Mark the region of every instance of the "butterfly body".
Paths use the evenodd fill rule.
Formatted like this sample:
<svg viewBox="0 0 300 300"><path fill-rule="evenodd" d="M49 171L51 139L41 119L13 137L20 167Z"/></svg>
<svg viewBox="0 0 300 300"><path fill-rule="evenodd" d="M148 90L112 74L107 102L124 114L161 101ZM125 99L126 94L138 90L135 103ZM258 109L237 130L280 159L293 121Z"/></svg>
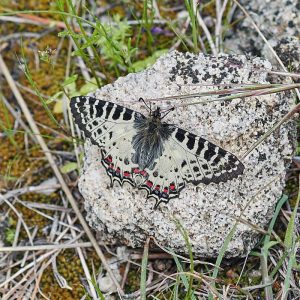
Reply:
<svg viewBox="0 0 300 300"><path fill-rule="evenodd" d="M164 150L164 145L165 141L169 139L173 130L172 126L162 122L161 119L161 115L159 109L158 109L151 113L149 118L141 117L137 117L134 122L134 128L136 129L136 133L133 138L132 145L135 151L132 157L132 161L137 164L138 164L141 169L149 168L149 169L153 170L155 162L155 160L161 156Z"/></svg>
<svg viewBox="0 0 300 300"><path fill-rule="evenodd" d="M125 181L136 187L147 191L147 197L156 199L156 207L162 202L168 202L171 198L178 197L181 190L185 187L186 183L190 183L194 185L225 182L242 174L244 170L244 166L233 154L194 134L162 121L163 117L159 108L150 112L149 118L140 113L114 103L89 97L80 96L72 98L70 104L72 114L75 122L79 128L90 141L101 148L102 157L101 161L113 184L116 180L122 186Z"/></svg>

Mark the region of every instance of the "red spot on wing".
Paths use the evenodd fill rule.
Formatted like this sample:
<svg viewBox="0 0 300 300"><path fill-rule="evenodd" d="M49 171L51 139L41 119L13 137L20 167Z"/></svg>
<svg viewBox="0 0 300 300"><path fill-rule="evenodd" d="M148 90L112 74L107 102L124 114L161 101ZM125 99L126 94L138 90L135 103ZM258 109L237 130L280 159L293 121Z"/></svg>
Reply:
<svg viewBox="0 0 300 300"><path fill-rule="evenodd" d="M152 182L148 180L146 183L146 184L150 189L153 185L153 183Z"/></svg>
<svg viewBox="0 0 300 300"><path fill-rule="evenodd" d="M148 175L146 171L145 170L141 170L143 171L140 171L140 174L144 177L146 177Z"/></svg>
<svg viewBox="0 0 300 300"><path fill-rule="evenodd" d="M130 177L130 172L126 171L124 171L123 175L124 173L124 177Z"/></svg>
<svg viewBox="0 0 300 300"><path fill-rule="evenodd" d="M109 167L110 169L114 169L114 164L110 164Z"/></svg>
<svg viewBox="0 0 300 300"><path fill-rule="evenodd" d="M164 193L168 193L168 190L170 190L166 187L164 187L163 191Z"/></svg>
<svg viewBox="0 0 300 300"><path fill-rule="evenodd" d="M121 171L119 167L116 169L117 174L118 173L120 173L120 171Z"/></svg>
<svg viewBox="0 0 300 300"><path fill-rule="evenodd" d="M140 172L141 171L137 168L134 168L133 170L134 174L139 174Z"/></svg>
<svg viewBox="0 0 300 300"><path fill-rule="evenodd" d="M175 184L173 183L171 183L169 187L171 191L175 191Z"/></svg>
<svg viewBox="0 0 300 300"><path fill-rule="evenodd" d="M159 191L160 189L160 185L156 185L155 187L156 188L154 189Z"/></svg>
<svg viewBox="0 0 300 300"><path fill-rule="evenodd" d="M112 157L110 154L109 156L105 158L105 161L109 163L113 162L112 161Z"/></svg>

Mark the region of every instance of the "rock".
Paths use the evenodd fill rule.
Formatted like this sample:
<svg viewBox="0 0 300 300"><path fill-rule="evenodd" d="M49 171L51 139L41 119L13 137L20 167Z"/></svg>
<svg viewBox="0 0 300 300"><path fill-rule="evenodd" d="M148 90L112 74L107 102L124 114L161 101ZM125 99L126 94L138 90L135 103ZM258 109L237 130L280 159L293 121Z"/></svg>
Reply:
<svg viewBox="0 0 300 300"><path fill-rule="evenodd" d="M265 37L271 45L276 44L282 39L286 39L288 37L296 37L299 45L300 25L300 4L299 0L274 0L270 1L250 0L242 0L240 2L247 11ZM239 20L237 27L234 28L234 30L227 33L225 43L225 51L231 53L244 53L261 56L263 55L262 51L266 44L257 32L250 21L238 7L237 12L235 16L235 20Z"/></svg>
<svg viewBox="0 0 300 300"><path fill-rule="evenodd" d="M280 59L289 72L297 73L300 74L300 42L299 37L285 37L273 42L272 46L276 53L280 58ZM281 70L281 67L278 62L274 56L270 51L269 46L265 45L262 50L262 55L268 59L277 70ZM271 79L270 77L271 82L283 82L290 83L290 78L286 76L277 76L277 77L273 75ZM300 76L292 78L294 82L300 82Z"/></svg>
<svg viewBox="0 0 300 300"><path fill-rule="evenodd" d="M115 284L111 278L110 275L106 274L107 275L100 274L98 277L97 283L100 290L104 293L111 294L117 292L117 288ZM120 283L121 283L122 277L120 273L120 260L117 259L119 258L114 257L106 259L109 265L113 274L114 274L116 280ZM109 295L105 295L106 297Z"/></svg>
<svg viewBox="0 0 300 300"><path fill-rule="evenodd" d="M175 219L180 221L188 234L194 254L199 257L213 257L217 256L228 234L239 217L247 223L239 223L236 231L227 249L226 258L246 255L258 240L259 234L249 223L265 229L272 216L276 203L281 196L287 167L294 150L295 133L295 124L291 122L287 123L260 144L246 158L242 157L252 145L290 110L294 103L289 93L281 93L222 102L218 101L177 108L165 118L165 122L175 124L220 146L241 158L245 166L244 175L225 183L193 186L189 183L181 192L179 198L171 199L168 204L161 204L156 210L152 209L155 201L145 199L145 192L125 184L122 188L116 183L110 189L110 180L101 163L101 150L87 141L85 145L85 159L83 171L79 183L79 188L85 200L85 207L90 225L99 231L99 237L106 243L127 245L133 247L142 247L147 236L154 236L158 243L177 252L186 253L187 249L183 238L175 223ZM203 55L183 54L175 51L160 58L153 66L142 72L119 78L115 83L105 86L96 92L93 96L129 107L147 115L146 107L138 102L139 97L154 98L217 90L219 84L221 89L230 83L267 83L265 70L271 68L270 63L258 58L248 61L245 56L222 55L218 58ZM195 101L211 99L207 97L172 101L175 105ZM162 100L159 105L164 108L170 102Z"/></svg>

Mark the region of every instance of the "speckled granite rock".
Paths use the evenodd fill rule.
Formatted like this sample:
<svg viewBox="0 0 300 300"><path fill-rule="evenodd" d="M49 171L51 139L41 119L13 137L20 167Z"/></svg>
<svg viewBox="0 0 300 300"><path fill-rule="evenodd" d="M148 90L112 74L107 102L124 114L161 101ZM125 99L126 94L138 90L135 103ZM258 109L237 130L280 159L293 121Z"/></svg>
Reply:
<svg viewBox="0 0 300 300"><path fill-rule="evenodd" d="M267 40L272 44L278 44L281 39L286 40L286 38L295 37L299 44L300 26L300 0L268 0L264 1L258 0L242 0L240 2L245 8L251 16ZM225 42L225 53L236 53L249 54L261 56L263 55L262 51L265 46L265 43L253 27L250 20L237 8L236 20L241 20L233 31L228 32Z"/></svg>
<svg viewBox="0 0 300 300"><path fill-rule="evenodd" d="M290 72L296 73L300 74L300 41L299 37L287 37L281 39L277 41L272 41L272 46L275 51L280 58L282 62ZM276 69L282 69L275 57L271 53L269 48L265 45L262 50L262 55L268 59ZM290 81L289 77L285 76L281 76L280 78L274 76L271 80L273 82L288 82ZM293 77L294 82L300 82L300 77Z"/></svg>
<svg viewBox="0 0 300 300"><path fill-rule="evenodd" d="M293 152L294 124L289 122L283 126L242 160L246 168L243 176L225 183L194 186L189 184L182 190L179 198L171 199L168 204L161 204L158 209L153 210L154 201L146 200L145 191L140 191L126 184L121 189L117 184L110 189L110 181L101 163L100 149L87 142L85 146L86 153L84 167L79 183L79 188L85 200L85 207L90 225L99 231L99 238L107 243L122 244L134 247L141 247L148 235L154 236L161 245L168 246L179 252L186 252L185 243L174 222L175 218L179 220L188 233L193 250L197 256L214 257L218 254L226 236L245 208L242 219L265 229L272 216L276 202L280 198L284 184L285 170ZM120 78L113 84L104 86L92 96L117 103L147 114L145 107L136 100L140 97L151 98L192 93L217 89L216 84L266 82L266 73L250 68L253 66L267 69L271 67L270 63L257 58L249 61L243 56L222 56L218 58L201 55L183 54L174 51L158 60L155 65L145 71ZM166 117L166 122L175 124L209 140L240 157L293 106L293 99L284 94L275 94L243 99L237 99L230 102L211 102L206 104L180 107ZM258 233L249 226L240 223L225 256L232 257L244 255L254 246L258 239ZM176 104L199 99L194 98L189 100L177 101ZM164 107L165 101L158 104Z"/></svg>

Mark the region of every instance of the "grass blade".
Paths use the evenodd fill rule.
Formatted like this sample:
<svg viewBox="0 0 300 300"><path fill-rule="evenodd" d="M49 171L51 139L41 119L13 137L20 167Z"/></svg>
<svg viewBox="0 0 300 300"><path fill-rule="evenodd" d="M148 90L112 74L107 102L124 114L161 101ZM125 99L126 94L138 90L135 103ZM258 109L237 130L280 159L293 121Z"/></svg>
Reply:
<svg viewBox="0 0 300 300"><path fill-rule="evenodd" d="M282 294L281 300L283 300L287 299L288 295L288 293L290 286L291 277L292 273L292 269L295 264L296 260L295 253L295 246L293 246L290 253L291 253L288 263L287 269L286 272L285 277ZM290 299L295 299L291 297Z"/></svg>
<svg viewBox="0 0 300 300"><path fill-rule="evenodd" d="M294 239L295 220L296 218L297 210L299 205L300 195L300 191L299 189L298 195L295 206L290 218L286 232L284 242L284 244L287 248L288 249L292 247Z"/></svg>
<svg viewBox="0 0 300 300"><path fill-rule="evenodd" d="M147 238L144 248L144 251L142 260L141 277L140 284L141 296L141 300L146 300L146 289L147 271L148 256L149 250L149 244L150 238Z"/></svg>
<svg viewBox="0 0 300 300"><path fill-rule="evenodd" d="M284 203L288 200L288 196L284 194L277 203L276 208L271 221L268 228L268 236L267 234L264 238L264 250L266 245L267 246L270 242L270 237L275 224L277 218Z"/></svg>
<svg viewBox="0 0 300 300"><path fill-rule="evenodd" d="M183 284L186 290L190 289L189 288L189 281L187 277L184 273L184 270L181 264L181 263L176 255L171 248L168 248L168 250L173 256L173 258L176 264L178 273L180 273L179 276L179 277ZM196 298L192 290L190 297L191 300L196 300ZM179 286L179 283L178 284Z"/></svg>
<svg viewBox="0 0 300 300"><path fill-rule="evenodd" d="M176 225L183 237L186 245L188 249L190 261L190 271L193 275L194 273L194 260L193 256L192 249L187 232L179 221L180 220L175 220ZM190 299L191 299L192 290L193 282L193 276L190 276L189 280L188 289L185 299L189 300Z"/></svg>

